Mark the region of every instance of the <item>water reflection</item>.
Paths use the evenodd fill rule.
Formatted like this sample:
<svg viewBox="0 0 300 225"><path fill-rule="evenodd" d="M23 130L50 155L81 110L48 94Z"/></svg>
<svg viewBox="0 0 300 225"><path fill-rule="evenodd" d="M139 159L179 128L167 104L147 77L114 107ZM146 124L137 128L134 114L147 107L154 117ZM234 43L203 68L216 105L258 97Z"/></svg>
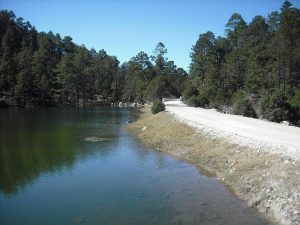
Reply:
<svg viewBox="0 0 300 225"><path fill-rule="evenodd" d="M253 209L248 208L246 204L237 199L222 185L215 180L201 175L195 167L160 152L145 148L133 137L122 131L121 126L128 120L135 116L135 111L127 109L95 108L71 109L9 109L0 111L0 224L11 225L33 225L37 224L50 225L78 224L133 225L176 225L180 224L191 225L200 224L207 225L211 224L234 225L260 225L269 223ZM86 137L97 137L97 141L86 141Z"/></svg>
<svg viewBox="0 0 300 225"><path fill-rule="evenodd" d="M119 130L116 129L116 124L124 122L119 115L122 111L113 113L107 109L102 109L97 112L93 109L86 108L81 110L61 109L52 109L48 110L40 109L6 109L0 111L0 191L8 196L16 194L20 190L30 184L42 173L50 173L61 170L65 168L72 168L78 159L83 159L91 155L95 151L102 149L101 154L103 157L110 152L104 150L109 148L110 143L103 142L91 143L84 142L84 138L97 135L101 137L117 138Z"/></svg>

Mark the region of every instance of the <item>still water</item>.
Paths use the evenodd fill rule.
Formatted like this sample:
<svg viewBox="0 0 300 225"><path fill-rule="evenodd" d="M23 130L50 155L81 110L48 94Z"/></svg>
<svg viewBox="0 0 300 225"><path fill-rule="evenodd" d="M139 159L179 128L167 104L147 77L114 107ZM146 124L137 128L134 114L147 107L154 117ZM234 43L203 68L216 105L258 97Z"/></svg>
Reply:
<svg viewBox="0 0 300 225"><path fill-rule="evenodd" d="M226 225L252 225L269 224L255 210L247 207L244 203L237 199L221 184L214 179L201 175L194 166L157 151L145 148L132 136L123 130L127 120L134 120L137 112L133 109L115 109L100 107L91 108L53 109L0 109L0 225L50 225L82 224L105 225L215 225L219 224Z"/></svg>

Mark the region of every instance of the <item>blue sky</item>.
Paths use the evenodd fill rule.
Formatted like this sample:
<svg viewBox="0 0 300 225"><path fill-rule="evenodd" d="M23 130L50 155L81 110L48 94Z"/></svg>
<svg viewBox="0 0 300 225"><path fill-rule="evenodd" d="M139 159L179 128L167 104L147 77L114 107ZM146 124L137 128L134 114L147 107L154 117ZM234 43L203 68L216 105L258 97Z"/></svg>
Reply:
<svg viewBox="0 0 300 225"><path fill-rule="evenodd" d="M172 0L84 0L11 0L0 0L0 9L6 9L13 10L18 17L22 17L27 20L39 30L47 32L51 30L55 33L59 33L63 36L70 35L76 44L83 44L88 48L94 47L97 51L103 48L111 55L116 55L121 62L127 61L141 51L145 51L150 55L158 42L163 42L166 46L168 50L167 57L181 67L187 70L189 65L191 48L195 43L199 35L209 30L215 33L216 36L224 34L225 25L232 14L236 12L240 13L247 22L250 22L253 17L257 15L267 16L272 11L279 10L284 0ZM291 0L294 6L300 8L300 0Z"/></svg>

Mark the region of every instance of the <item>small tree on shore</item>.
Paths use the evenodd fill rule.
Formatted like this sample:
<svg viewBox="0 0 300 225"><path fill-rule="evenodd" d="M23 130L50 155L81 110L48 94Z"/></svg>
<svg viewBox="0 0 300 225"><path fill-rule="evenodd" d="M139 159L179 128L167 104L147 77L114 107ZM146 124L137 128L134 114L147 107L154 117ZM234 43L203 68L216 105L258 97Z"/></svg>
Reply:
<svg viewBox="0 0 300 225"><path fill-rule="evenodd" d="M153 114L156 114L157 113L165 110L165 105L158 99L154 101L153 104L152 108L151 110Z"/></svg>

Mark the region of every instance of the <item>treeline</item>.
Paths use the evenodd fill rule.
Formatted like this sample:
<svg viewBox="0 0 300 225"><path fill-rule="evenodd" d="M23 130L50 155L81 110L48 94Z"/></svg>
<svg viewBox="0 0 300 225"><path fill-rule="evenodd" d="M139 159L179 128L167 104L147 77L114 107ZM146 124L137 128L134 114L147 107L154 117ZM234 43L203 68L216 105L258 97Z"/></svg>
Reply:
<svg viewBox="0 0 300 225"><path fill-rule="evenodd" d="M280 12L274 11L266 18L259 16L254 17L248 25L243 19L241 15L236 13L231 16L226 26L226 37L216 37L211 31L200 35L196 43L192 48L190 70L189 77L183 93L184 100L191 105L205 107L216 108L221 111L253 117L258 117L278 122L287 120L295 124L299 124L300 90L300 9L292 7L290 1L285 1Z"/></svg>
<svg viewBox="0 0 300 225"><path fill-rule="evenodd" d="M115 56L110 56L103 49L98 52L94 49L89 50L84 46L77 46L68 35L63 38L58 34L39 32L28 22L24 22L23 18L17 18L12 11L2 10L0 14L0 38L1 42L0 55L0 103L21 106L30 106L35 105L46 106L85 103L112 103L120 101L133 102L142 102L166 96L179 97L182 90L187 73L165 57L167 50L163 43L159 43L156 47L153 56L148 56L145 52L140 52L128 62L121 65Z"/></svg>
<svg viewBox="0 0 300 225"><path fill-rule="evenodd" d="M279 122L287 120L299 126L300 112L300 9L294 8L289 1L284 1L281 10L270 13L267 18L256 16L248 25L243 19L241 15L237 13L233 14L226 25L226 35L222 37L217 37L211 32L202 33L192 49L189 76L183 69L179 68L165 57L167 50L163 43L158 43L151 57L142 51L129 61L121 65L115 56L110 56L103 50L97 51L93 49L89 50L84 46L77 46L68 35L63 38L58 34L39 32L28 22L24 22L22 18L17 18L12 11L0 11L0 38L1 42L0 55L0 104L4 102L18 106L39 105L43 106L88 103L142 102L171 96L178 97L182 95L184 101L191 105L217 109L223 112L238 114L246 116L263 118L273 121Z"/></svg>

